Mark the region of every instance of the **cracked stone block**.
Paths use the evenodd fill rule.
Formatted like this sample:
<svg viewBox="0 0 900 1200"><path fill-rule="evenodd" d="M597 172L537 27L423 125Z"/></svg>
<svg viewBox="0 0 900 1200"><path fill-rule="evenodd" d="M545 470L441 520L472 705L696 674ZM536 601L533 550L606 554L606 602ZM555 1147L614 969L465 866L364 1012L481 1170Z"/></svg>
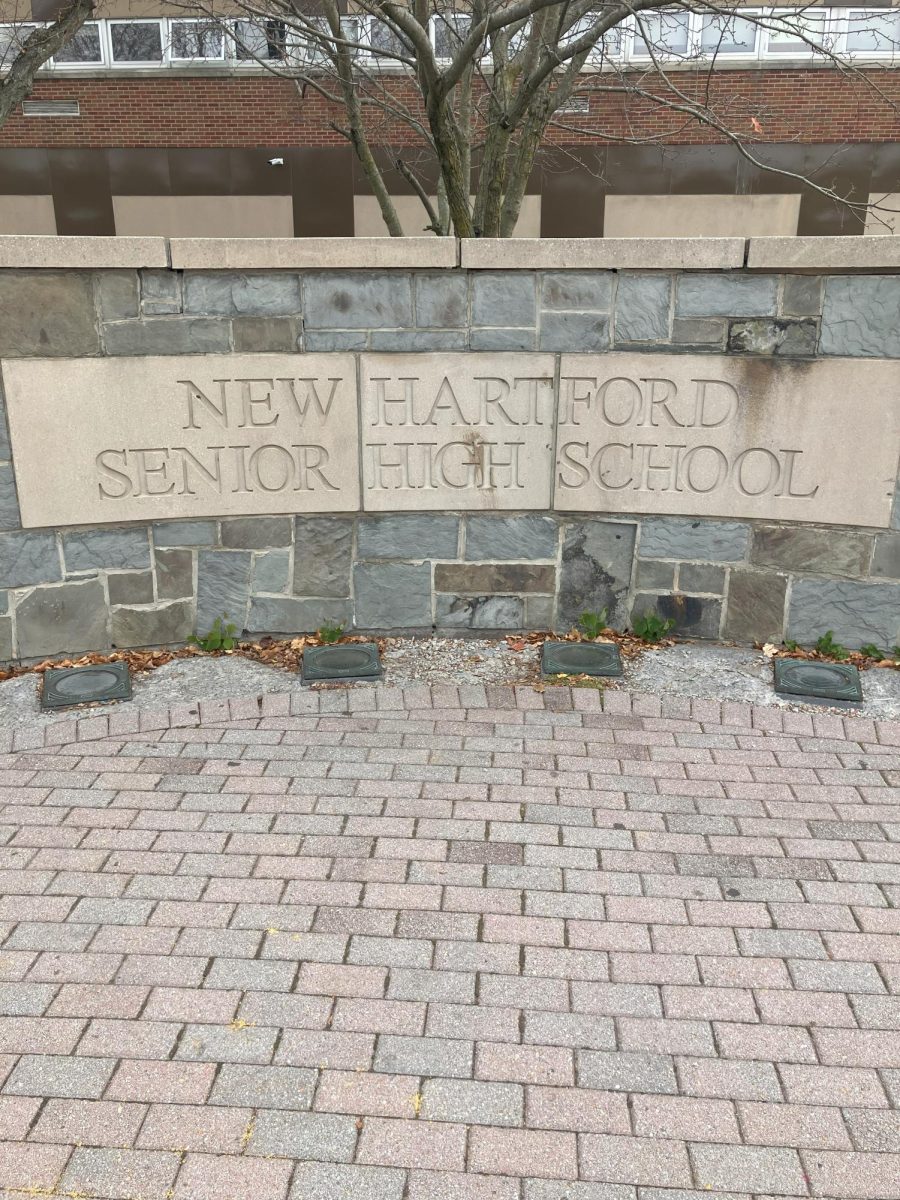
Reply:
<svg viewBox="0 0 900 1200"><path fill-rule="evenodd" d="M198 554L197 611L196 621L198 634L205 635L211 628L216 618L222 618L224 624L233 623L240 633L245 627L250 588L251 555L248 551L228 550L200 550Z"/></svg>
<svg viewBox="0 0 900 1200"><path fill-rule="evenodd" d="M107 586L110 605L144 604L154 601L153 586L153 576L150 571L110 572L107 577Z"/></svg>
<svg viewBox="0 0 900 1200"><path fill-rule="evenodd" d="M563 525L562 563L558 591L558 621L560 628L568 628L575 624L582 612L607 610L607 619L612 626L623 628L626 617L625 600L630 580L637 526L629 523L586 519Z"/></svg>
<svg viewBox="0 0 900 1200"><path fill-rule="evenodd" d="M74 581L37 587L18 599L15 610L19 655L26 658L64 653L69 654L108 649L107 610L103 586L98 578L81 581Z"/></svg>
<svg viewBox="0 0 900 1200"><path fill-rule="evenodd" d="M194 631L194 618L192 601L186 600L175 600L153 607L119 607L111 613L111 639L114 646L121 648L164 645L177 642L185 642Z"/></svg>
<svg viewBox="0 0 900 1200"><path fill-rule="evenodd" d="M653 558L718 561L740 561L745 557L749 541L749 528L743 524L666 517L668 518L648 518L643 522L639 552L641 558Z"/></svg>
<svg viewBox="0 0 900 1200"><path fill-rule="evenodd" d="M900 357L900 321L896 318L900 308L900 276L847 275L827 277L825 287L820 346L822 354L868 357Z"/></svg>
<svg viewBox="0 0 900 1200"><path fill-rule="evenodd" d="M754 564L790 571L855 576L866 575L873 548L873 538L871 534L836 528L822 529L801 527L756 526L753 531L750 559Z"/></svg>
<svg viewBox="0 0 900 1200"><path fill-rule="evenodd" d="M455 558L458 550L459 520L456 516L427 514L393 514L381 516L363 516L359 518L357 534L357 554L360 559L400 559Z"/></svg>
<svg viewBox="0 0 900 1200"><path fill-rule="evenodd" d="M45 272L4 271L0 276L0 312L4 313L0 327L0 356L81 357L99 354L100 346L94 302L92 277L86 272L55 273Z"/></svg>
<svg viewBox="0 0 900 1200"><path fill-rule="evenodd" d="M0 534L0 587L12 587L27 586L59 580L62 576L56 537L53 533L23 531Z"/></svg>
<svg viewBox="0 0 900 1200"><path fill-rule="evenodd" d="M173 271L153 270L143 270L141 274L141 308L146 315L167 315L181 313L183 306L182 275Z"/></svg>
<svg viewBox="0 0 900 1200"><path fill-rule="evenodd" d="M787 636L803 644L811 644L828 630L832 630L836 641L853 648L869 643L888 647L900 642L900 583L865 583L837 580L815 579L797 579L793 583L789 606Z"/></svg>
<svg viewBox="0 0 900 1200"><path fill-rule="evenodd" d="M623 273L619 277L616 296L615 336L617 342L653 342L668 339L672 278L667 275L651 275Z"/></svg>
<svg viewBox="0 0 900 1200"><path fill-rule="evenodd" d="M167 599L176 599L193 595L193 555L190 549L165 549L157 548L154 553L157 582L157 594L160 600Z"/></svg>
<svg viewBox="0 0 900 1200"><path fill-rule="evenodd" d="M104 529L80 531L63 534L63 550L67 573L105 568L119 568L150 569L150 551L147 529L139 529Z"/></svg>
<svg viewBox="0 0 900 1200"><path fill-rule="evenodd" d="M184 308L186 313L213 316L228 316L245 315L260 316L295 315L301 312L300 277L289 272L268 273L260 272L251 273L218 271L214 273L186 272L184 278Z"/></svg>
<svg viewBox="0 0 900 1200"><path fill-rule="evenodd" d="M442 275L419 275L415 277L415 323L417 327L445 329L465 329L468 317L468 279L466 275Z"/></svg>
<svg viewBox="0 0 900 1200"><path fill-rule="evenodd" d="M779 642L783 639L787 582L786 576L732 569L729 578L726 617L722 635L729 640L748 642Z"/></svg>
<svg viewBox="0 0 900 1200"><path fill-rule="evenodd" d="M293 634L314 632L325 623L340 623L349 628L352 624L352 602L349 598L317 597L308 598L255 596L251 600L247 626L250 633Z"/></svg>
<svg viewBox="0 0 900 1200"><path fill-rule="evenodd" d="M329 517L296 517L295 522L295 543L293 592L299 596L326 596L345 597L350 594L350 574L352 555L353 519Z"/></svg>
<svg viewBox="0 0 900 1200"><path fill-rule="evenodd" d="M752 316L770 316L776 313L777 277L765 275L746 275L735 272L723 273L690 272L678 276L674 314L679 317Z"/></svg>
<svg viewBox="0 0 900 1200"><path fill-rule="evenodd" d="M818 332L816 321L792 321L777 319L751 319L731 322L729 327L728 350L733 353L743 353L782 357L813 357L816 353Z"/></svg>
<svg viewBox="0 0 900 1200"><path fill-rule="evenodd" d="M432 626L431 595L431 563L414 564L386 563L356 563L353 574L356 603L356 623L360 628L381 629L423 628Z"/></svg>
<svg viewBox="0 0 900 1200"><path fill-rule="evenodd" d="M465 556L467 560L506 560L555 559L558 541L558 525L553 519L535 514L526 514L518 516L493 516L471 515L466 519L466 537Z"/></svg>
<svg viewBox="0 0 900 1200"><path fill-rule="evenodd" d="M607 313L611 312L613 276L611 272L592 271L586 272L565 271L561 272L546 272L541 275L541 305L542 309L591 311Z"/></svg>
<svg viewBox="0 0 900 1200"><path fill-rule="evenodd" d="M524 602L522 598L510 596L478 596L470 597L438 594L436 598L436 623L439 628L494 629L517 630L524 627Z"/></svg>
<svg viewBox="0 0 900 1200"><path fill-rule="evenodd" d="M719 636L722 608L722 600L688 596L678 593L652 595L639 593L635 596L632 608L632 624L635 618L655 612L662 618L674 621L672 632L688 637L713 639Z"/></svg>
<svg viewBox="0 0 900 1200"><path fill-rule="evenodd" d="M472 274L472 324L479 326L511 327L534 326L537 312L535 278L531 272L499 272L482 271Z"/></svg>
<svg viewBox="0 0 900 1200"><path fill-rule="evenodd" d="M306 329L350 329L409 328L413 326L412 288L410 275L398 272L382 273L358 272L345 274L331 271L323 273L308 273L303 280Z"/></svg>

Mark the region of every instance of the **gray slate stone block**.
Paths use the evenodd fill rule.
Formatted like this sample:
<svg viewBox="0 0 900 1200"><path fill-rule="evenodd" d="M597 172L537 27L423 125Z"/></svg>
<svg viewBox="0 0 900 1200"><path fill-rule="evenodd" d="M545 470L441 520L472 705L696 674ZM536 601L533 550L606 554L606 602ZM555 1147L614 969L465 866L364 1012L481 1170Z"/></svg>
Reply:
<svg viewBox="0 0 900 1200"><path fill-rule="evenodd" d="M13 657L13 647L12 618L9 616L4 616L0 618L0 662L9 662Z"/></svg>
<svg viewBox="0 0 900 1200"><path fill-rule="evenodd" d="M610 343L609 320L608 316L582 312L551 312L543 311L541 315L539 339L539 350L555 352L602 352L608 350Z"/></svg>
<svg viewBox="0 0 900 1200"><path fill-rule="evenodd" d="M871 572L872 576L877 576L895 579L900 579L900 533L893 531L877 534L875 540L875 548Z"/></svg>
<svg viewBox="0 0 900 1200"><path fill-rule="evenodd" d="M900 357L900 275L886 276L846 275L826 278L820 344L821 354L867 357Z"/></svg>
<svg viewBox="0 0 900 1200"><path fill-rule="evenodd" d="M743 275L735 272L719 273L692 272L679 275L677 282L675 314L682 317L743 316L768 316L776 313L777 277L764 275Z"/></svg>
<svg viewBox="0 0 900 1200"><path fill-rule="evenodd" d="M193 555L190 549L167 549L157 548L154 553L157 584L157 595L160 600L181 598L192 596L194 591L193 572Z"/></svg>
<svg viewBox="0 0 900 1200"><path fill-rule="evenodd" d="M96 274L99 309L102 320L118 320L132 318L138 316L140 309L138 278L135 271L103 271Z"/></svg>
<svg viewBox="0 0 900 1200"><path fill-rule="evenodd" d="M295 542L293 590L296 595L318 597L347 597L350 593L350 571L352 556L353 519L333 517L296 517L295 522Z"/></svg>
<svg viewBox="0 0 900 1200"><path fill-rule="evenodd" d="M150 569L150 552L147 528L86 530L63 534L63 550L67 573L105 568L119 568Z"/></svg>
<svg viewBox="0 0 900 1200"><path fill-rule="evenodd" d="M556 559L558 539L558 525L553 519L535 514L516 516L492 516L470 515L466 521L465 559L482 561L505 560Z"/></svg>
<svg viewBox="0 0 900 1200"><path fill-rule="evenodd" d="M164 315L177 314L183 310L183 276L179 272L159 270L143 270L140 275L141 305L143 312L148 315Z"/></svg>
<svg viewBox="0 0 900 1200"><path fill-rule="evenodd" d="M675 564L667 562L658 562L651 560L639 560L636 566L636 575L635 586L638 591L667 591L674 589L674 580Z"/></svg>
<svg viewBox="0 0 900 1200"><path fill-rule="evenodd" d="M586 611L599 612L605 608L610 625L622 628L626 619L625 600L630 581L637 526L631 523L586 519L566 524L563 531L562 564L559 582L558 621L560 628L567 629L576 623L581 613Z"/></svg>
<svg viewBox="0 0 900 1200"><path fill-rule="evenodd" d="M497 327L534 326L536 318L536 291L534 274L527 272L488 272L476 272L472 276L472 325Z"/></svg>
<svg viewBox="0 0 900 1200"><path fill-rule="evenodd" d="M120 572L110 572L107 577L107 586L110 605L118 605L146 604L153 602L153 574L149 571L124 571Z"/></svg>
<svg viewBox="0 0 900 1200"><path fill-rule="evenodd" d="M639 552L640 558L654 558L738 562L745 558L749 540L749 527L738 523L670 517L651 517L643 522Z"/></svg>
<svg viewBox="0 0 900 1200"><path fill-rule="evenodd" d="M303 336L303 348L308 352L335 352L360 351L368 349L369 334L364 330L359 332L342 330L334 331L327 330L322 331L305 328Z"/></svg>
<svg viewBox="0 0 900 1200"><path fill-rule="evenodd" d="M98 578L36 587L18 600L15 610L19 655L26 658L55 654L104 650L109 648L106 601L102 584Z"/></svg>
<svg viewBox="0 0 900 1200"><path fill-rule="evenodd" d="M278 633L289 634L314 632L326 622L343 624L348 627L352 624L352 603L349 598L317 597L300 599L293 597L254 596L251 600L247 628L252 633Z"/></svg>
<svg viewBox="0 0 900 1200"><path fill-rule="evenodd" d="M468 321L468 279L466 275L453 275L443 273L439 275L415 275L415 323L419 328L464 329Z"/></svg>
<svg viewBox="0 0 900 1200"><path fill-rule="evenodd" d="M597 271L543 272L540 277L541 291L541 305L542 309L587 311L609 313L612 306L612 292L613 276L611 272Z"/></svg>
<svg viewBox="0 0 900 1200"><path fill-rule="evenodd" d="M175 521L155 523L152 527L153 540L155 547L186 546L207 546L215 544L217 537L217 527L215 521Z"/></svg>
<svg viewBox="0 0 900 1200"><path fill-rule="evenodd" d="M672 632L682 636L696 638L715 638L719 636L722 608L722 600L687 596L680 593L670 594L649 594L639 593L634 596L631 620L654 612L665 620L673 620Z"/></svg>
<svg viewBox="0 0 900 1200"><path fill-rule="evenodd" d="M799 579L794 581L789 606L787 636L803 644L810 644L831 628L837 641L852 648L868 643L889 647L900 642L900 583L869 583L816 579Z"/></svg>
<svg viewBox="0 0 900 1200"><path fill-rule="evenodd" d="M781 311L786 315L797 316L819 316L822 308L823 280L820 276L800 275L787 275L784 279Z"/></svg>
<svg viewBox="0 0 900 1200"><path fill-rule="evenodd" d="M536 349L537 333L534 327L522 327L520 328L473 328L469 334L469 348L474 351L532 351Z"/></svg>
<svg viewBox="0 0 900 1200"><path fill-rule="evenodd" d="M273 550L255 556L254 566L253 587L254 592L273 593L281 593L287 590L289 582L290 556L288 550Z"/></svg>
<svg viewBox="0 0 900 1200"><path fill-rule="evenodd" d="M555 578L555 565L502 563L498 564L455 563L451 564L436 564L434 574L435 590L448 593L464 594L472 596L484 593L510 593L517 594L530 592L549 593L554 592Z"/></svg>
<svg viewBox="0 0 900 1200"><path fill-rule="evenodd" d="M14 472L11 464L0 465L0 530L14 530L21 528L21 523Z"/></svg>
<svg viewBox="0 0 900 1200"><path fill-rule="evenodd" d="M184 277L184 308L186 313L215 316L251 315L256 316L294 315L301 312L300 276L287 272L270 273L258 272L251 273L235 272L196 273L188 271Z"/></svg>
<svg viewBox="0 0 900 1200"><path fill-rule="evenodd" d="M383 516L361 516L358 522L357 535L357 554L359 559L453 559L458 555L459 518L452 516L426 514L392 514Z"/></svg>
<svg viewBox="0 0 900 1200"><path fill-rule="evenodd" d="M698 346L708 348L723 348L728 332L728 323L723 319L676 318L673 320L672 339L675 348Z"/></svg>
<svg viewBox="0 0 900 1200"><path fill-rule="evenodd" d="M617 342L650 342L666 340L669 335L669 327L672 280L669 275L651 275L623 273L619 276L616 297L615 337Z"/></svg>
<svg viewBox="0 0 900 1200"><path fill-rule="evenodd" d="M461 330L375 330L370 333L370 348L374 351L402 353L451 350L463 350L467 348L467 333Z"/></svg>
<svg viewBox="0 0 900 1200"><path fill-rule="evenodd" d="M722 595L724 591L725 579L725 572L724 568L701 564L691 564L687 563L681 565L679 575L679 591L690 593L707 593Z"/></svg>
<svg viewBox="0 0 900 1200"><path fill-rule="evenodd" d="M23 531L0 534L0 588L26 586L59 580L62 576L56 538L53 533Z"/></svg>
<svg viewBox="0 0 900 1200"><path fill-rule="evenodd" d="M142 320L103 324L103 335L106 352L110 355L163 355L212 353L229 351L231 346L230 322L202 317L162 317Z"/></svg>
<svg viewBox="0 0 900 1200"><path fill-rule="evenodd" d="M239 633L245 628L250 586L251 555L248 551L226 550L201 550L198 555L197 610L196 622L198 635L205 635L211 628L216 618L223 618L223 624L234 623Z"/></svg>
<svg viewBox="0 0 900 1200"><path fill-rule="evenodd" d="M726 639L743 642L766 641L780 642L784 635L785 605L787 577L780 575L731 569L728 588L727 607L723 635Z"/></svg>
<svg viewBox="0 0 900 1200"><path fill-rule="evenodd" d="M186 599L166 602L155 607L120 607L111 612L111 639L113 645L120 648L146 646L158 646L184 642L190 637L194 630L194 616L192 602Z"/></svg>
<svg viewBox="0 0 900 1200"><path fill-rule="evenodd" d="M55 273L47 271L32 273L17 271L0 272L0 313L4 314L0 326L0 356L80 357L97 355L101 351L94 304L92 276L86 272Z"/></svg>
<svg viewBox="0 0 900 1200"><path fill-rule="evenodd" d="M221 543L223 547L239 549L266 549L272 547L282 547L291 545L293 533L293 518L275 516L271 517L262 516L224 519L221 524Z"/></svg>
<svg viewBox="0 0 900 1200"><path fill-rule="evenodd" d="M525 608L523 598L511 596L485 596L467 597L437 594L436 599L436 624L438 628L457 629L489 629L518 630L524 627Z"/></svg>
<svg viewBox="0 0 900 1200"><path fill-rule="evenodd" d="M758 526L753 529L752 545L750 558L753 563L782 570L858 577L867 573L873 547L873 536L869 534L841 528L820 529L804 527Z"/></svg>
<svg viewBox="0 0 900 1200"><path fill-rule="evenodd" d="M9 440L5 400L2 387L2 381L0 381L0 461L10 460L11 456L11 448Z"/></svg>
<svg viewBox="0 0 900 1200"><path fill-rule="evenodd" d="M811 320L803 321L764 318L760 319L745 319L729 322L728 350L732 353L754 354L787 358L807 358L815 356L818 336L817 322Z"/></svg>
<svg viewBox="0 0 900 1200"><path fill-rule="evenodd" d="M287 317L253 317L235 317L232 323L235 352L264 353L291 353L297 350L300 336L300 320Z"/></svg>
<svg viewBox="0 0 900 1200"><path fill-rule="evenodd" d="M431 600L431 567L429 563L418 565L398 564L356 563L353 574L356 603L356 624L362 629L397 629L430 627L432 623Z"/></svg>
<svg viewBox="0 0 900 1200"><path fill-rule="evenodd" d="M303 277L306 329L341 329L408 328L413 325L413 314L411 276L404 273L381 273L369 272L347 273L309 273Z"/></svg>

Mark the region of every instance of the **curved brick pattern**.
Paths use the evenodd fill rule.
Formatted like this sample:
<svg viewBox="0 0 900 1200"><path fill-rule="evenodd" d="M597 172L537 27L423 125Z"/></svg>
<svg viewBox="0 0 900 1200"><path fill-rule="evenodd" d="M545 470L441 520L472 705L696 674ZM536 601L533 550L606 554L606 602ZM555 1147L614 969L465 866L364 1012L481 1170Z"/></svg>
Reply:
<svg viewBox="0 0 900 1200"><path fill-rule="evenodd" d="M187 1200L252 1195L263 1200L624 1200L820 1197L824 1200L900 1199L900 953L897 940L900 723L609 691L421 685L407 689L363 688L201 702L156 712L125 706L102 718L86 714L0 736L0 937L0 1185L9 1195L66 1194Z"/></svg>

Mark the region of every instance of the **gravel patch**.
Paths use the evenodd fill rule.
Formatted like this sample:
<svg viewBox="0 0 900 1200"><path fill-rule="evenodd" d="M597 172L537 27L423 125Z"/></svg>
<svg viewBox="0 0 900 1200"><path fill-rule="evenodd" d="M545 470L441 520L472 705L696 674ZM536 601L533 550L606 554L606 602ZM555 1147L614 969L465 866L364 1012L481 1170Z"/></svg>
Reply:
<svg viewBox="0 0 900 1200"><path fill-rule="evenodd" d="M772 661L753 649L683 643L647 651L625 661L625 679L610 686L635 692L747 702L802 711L829 711L827 706L790 702L776 696L772 684ZM534 683L540 679L540 646L528 644L520 651L511 650L505 639L428 638L387 638L383 645L384 685L493 683L497 684ZM205 700L288 692L300 689L299 674L267 666L236 655L179 659L133 677L133 703L147 709ZM39 706L39 675L27 674L0 683L0 729L56 722L73 709L42 713ZM862 673L864 702L849 711L879 719L900 719L900 671L874 667ZM79 709L100 715L115 710L115 705Z"/></svg>

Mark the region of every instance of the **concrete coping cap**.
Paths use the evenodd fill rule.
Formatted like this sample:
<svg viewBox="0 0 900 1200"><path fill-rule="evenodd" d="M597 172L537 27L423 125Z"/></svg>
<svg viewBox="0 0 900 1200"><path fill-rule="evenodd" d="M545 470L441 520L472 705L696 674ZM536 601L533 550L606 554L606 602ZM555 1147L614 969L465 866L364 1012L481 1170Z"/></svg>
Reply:
<svg viewBox="0 0 900 1200"><path fill-rule="evenodd" d="M474 239L461 241L461 267L472 269L519 269L526 268L560 270L620 269L663 269L708 270L741 268L744 263L745 240L741 238L689 238L606 238Z"/></svg>
<svg viewBox="0 0 900 1200"><path fill-rule="evenodd" d="M0 268L81 268L88 269L143 268L147 267L164 268L168 266L167 240L162 237L23 235L1 235L0 240Z"/></svg>
<svg viewBox="0 0 900 1200"><path fill-rule="evenodd" d="M815 273L868 272L896 272L900 267L900 238L887 235L864 236L754 237L749 239L747 265L749 269Z"/></svg>
<svg viewBox="0 0 900 1200"><path fill-rule="evenodd" d="M402 238L378 237L296 238L172 238L170 244L172 269L216 270L327 269L382 269L453 268L458 265L458 244L456 238L431 236Z"/></svg>

